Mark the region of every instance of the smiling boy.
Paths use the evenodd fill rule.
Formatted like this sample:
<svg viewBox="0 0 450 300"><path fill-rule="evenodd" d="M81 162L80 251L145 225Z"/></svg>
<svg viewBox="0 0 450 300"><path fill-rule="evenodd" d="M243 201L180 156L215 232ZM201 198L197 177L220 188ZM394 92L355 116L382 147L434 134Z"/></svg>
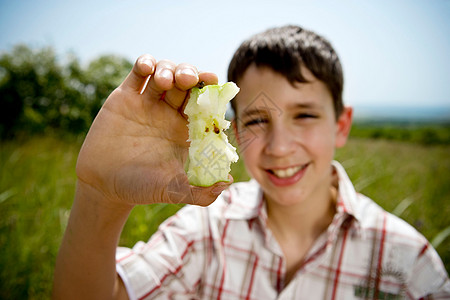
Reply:
<svg viewBox="0 0 450 300"><path fill-rule="evenodd" d="M81 151L77 166L78 183L74 205L58 259L55 274L54 298L63 299L392 299L447 298L450 294L450 283L440 258L424 237L403 221L384 211L371 200L356 192L341 165L333 160L335 148L344 146L351 127L352 110L342 104L343 75L338 57L329 43L320 36L296 26L287 26L268 30L245 41L235 54L229 68L229 79L236 82L242 91L233 100L236 134L246 168L253 179L248 182L220 183L208 188L189 187L183 168L187 151L186 119L182 112L190 89L200 81L210 84L217 83L217 77L210 73L200 73L191 65L156 60L148 55L140 57L125 82L109 97L92 126ZM132 249L116 248L122 228L132 208L139 204L180 201L190 204L164 223L147 243L140 242ZM148 86L142 89L149 75Z"/></svg>
<svg viewBox="0 0 450 300"><path fill-rule="evenodd" d="M282 249L286 259L286 284L301 266L308 251L317 239L326 229L332 221L336 207L336 191L332 184L333 179L331 167L335 147L344 145L350 128L351 118L351 108L345 108L336 123L333 101L326 85L316 79L308 69L302 67L302 74L309 83L291 83L282 75L265 66L258 67L252 63L241 78L237 81L242 91L235 99L237 115L239 120L239 134L243 139L247 139L246 135L252 135L253 139L242 154L248 173L261 185L268 214L268 225ZM262 92L275 103L282 113L278 113L266 103L262 104L258 95Z"/></svg>

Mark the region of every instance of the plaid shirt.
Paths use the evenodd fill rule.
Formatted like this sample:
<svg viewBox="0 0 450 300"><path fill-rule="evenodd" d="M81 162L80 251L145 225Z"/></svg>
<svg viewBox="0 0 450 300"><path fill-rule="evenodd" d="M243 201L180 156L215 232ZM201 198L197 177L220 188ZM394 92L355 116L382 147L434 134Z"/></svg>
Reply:
<svg viewBox="0 0 450 300"><path fill-rule="evenodd" d="M442 262L436 252L423 236L404 221L386 212L368 198L356 192L342 166L335 162L334 166L339 179L339 189L337 203L337 212L327 231L320 236L309 251L295 277L286 286L284 282L286 263L281 248L267 226L267 214L261 191L256 181L234 184L209 207L186 206L162 224L159 231L146 243L138 242L133 249L117 248L117 270L124 282L131 299L353 299L450 299L450 282Z"/></svg>

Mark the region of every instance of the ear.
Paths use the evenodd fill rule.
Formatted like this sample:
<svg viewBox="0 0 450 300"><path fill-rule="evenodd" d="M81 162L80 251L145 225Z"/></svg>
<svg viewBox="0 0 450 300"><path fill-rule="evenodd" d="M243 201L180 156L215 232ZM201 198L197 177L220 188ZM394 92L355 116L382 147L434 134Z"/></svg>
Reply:
<svg viewBox="0 0 450 300"><path fill-rule="evenodd" d="M346 143L351 129L353 113L353 108L351 107L344 107L343 111L339 117L337 121L337 127L335 145L338 148L343 147Z"/></svg>

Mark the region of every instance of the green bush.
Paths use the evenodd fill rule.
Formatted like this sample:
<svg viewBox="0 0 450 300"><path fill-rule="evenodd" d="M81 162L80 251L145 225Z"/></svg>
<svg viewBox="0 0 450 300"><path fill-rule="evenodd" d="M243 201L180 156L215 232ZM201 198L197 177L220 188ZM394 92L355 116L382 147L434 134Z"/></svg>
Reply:
<svg viewBox="0 0 450 300"><path fill-rule="evenodd" d="M12 138L22 134L32 134L55 130L78 134L86 131L103 103L112 90L119 85L133 65L124 58L112 55L104 55L90 62L86 67L82 67L77 58L73 55L66 56L66 63L62 64L52 48L32 49L24 45L18 45L12 49L11 53L3 53L0 57L0 104L2 108L0 115L0 139Z"/></svg>
<svg viewBox="0 0 450 300"><path fill-rule="evenodd" d="M396 122L386 123L356 122L353 126L351 132L351 137L360 138L381 139L416 143L424 145L450 145L450 123L440 122L434 122L411 124L402 124L401 122L395 123Z"/></svg>

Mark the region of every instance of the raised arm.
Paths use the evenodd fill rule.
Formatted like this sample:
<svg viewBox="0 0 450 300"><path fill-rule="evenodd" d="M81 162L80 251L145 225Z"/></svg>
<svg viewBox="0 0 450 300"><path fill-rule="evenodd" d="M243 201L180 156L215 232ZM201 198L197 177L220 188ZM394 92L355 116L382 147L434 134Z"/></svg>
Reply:
<svg viewBox="0 0 450 300"><path fill-rule="evenodd" d="M188 150L186 119L182 112L189 94L189 90L200 81L210 84L217 84L217 76L211 73L198 73L195 67L187 64L178 64L165 60L157 62L151 55L143 55L136 62L132 70L125 80L108 98L95 119L84 142L78 158L76 170L78 178L74 202L68 224L56 263L53 295L53 299L127 299L126 294L115 270L115 252L122 229L134 205L163 202L168 203L187 203L201 205L208 205L231 183L219 183L209 188L198 188L189 185L183 169Z"/></svg>

